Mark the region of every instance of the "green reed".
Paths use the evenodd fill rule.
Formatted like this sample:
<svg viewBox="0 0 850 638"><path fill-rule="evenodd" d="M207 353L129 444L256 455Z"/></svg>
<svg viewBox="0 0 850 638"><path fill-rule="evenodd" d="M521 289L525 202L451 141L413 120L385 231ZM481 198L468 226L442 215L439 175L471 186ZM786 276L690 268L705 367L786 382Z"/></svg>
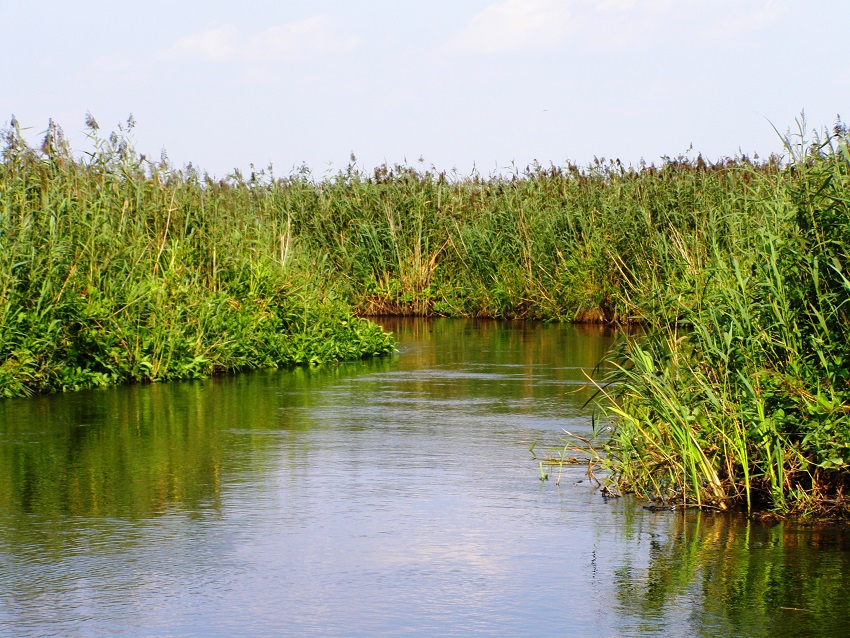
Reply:
<svg viewBox="0 0 850 638"><path fill-rule="evenodd" d="M68 148L58 127L50 125L41 150L27 148L14 124L7 133L0 168L0 390L6 396L120 382L202 376L220 371L357 357L391 350L389 337L351 313L513 317L643 324L643 333L623 340L610 358L614 372L600 397L615 422L606 460L620 486L653 497L722 508L739 505L809 512L845 511L844 491L850 455L847 246L849 157L846 127L804 140L804 127L786 139L786 157L706 159L682 156L635 168L600 159L588 166L530 166L507 175L459 175L421 166L383 166L367 173L353 162L340 172L317 178L306 168L278 178L271 168L215 180L191 167L176 170L164 156L155 161L135 154L129 142L133 121L117 133L103 138L90 120L91 151L79 159Z"/></svg>
<svg viewBox="0 0 850 638"><path fill-rule="evenodd" d="M807 144L802 137L785 139L792 162L780 173L754 173L743 190L732 195L712 216L696 241L669 243L670 235L656 237L657 254L673 256L692 282L688 290L670 290L663 275L629 270L628 296L632 301L655 298L665 306L645 312L646 334L624 340L611 359L616 369L607 379L606 408L618 423L605 460L622 486L654 498L724 508L739 505L814 515L846 515L850 509L844 495L850 467L850 376L847 366L850 344L848 256L850 229L850 158L846 128L841 126Z"/></svg>
<svg viewBox="0 0 850 638"><path fill-rule="evenodd" d="M295 238L313 256L325 256L339 281L339 290L363 312L377 312L593 320L630 319L633 306L620 303L622 289L621 260L643 263L651 248L636 231L648 215L675 234L702 201L722 199L736 186L734 177L717 170L706 176L689 164L671 176L672 168L628 170L614 163L601 163L587 169L535 167L511 177L466 177L401 166L378 168L372 176L353 168L317 183L308 175L291 176L273 194L290 213Z"/></svg>
<svg viewBox="0 0 850 638"><path fill-rule="evenodd" d="M323 264L310 262L293 269L291 264L307 258L295 252L282 258L278 248L286 239L286 212L273 207L269 198L239 177L216 183L190 169L175 171L164 157L152 162L134 153L127 138L133 122L119 133L102 139L93 120L89 122L93 151L79 160L72 155L58 127L51 123L40 151L27 147L16 127L7 131L0 172L0 395L13 396L118 383L204 376L222 371L357 358L392 351L392 339L376 326L353 316L344 304L317 290Z"/></svg>

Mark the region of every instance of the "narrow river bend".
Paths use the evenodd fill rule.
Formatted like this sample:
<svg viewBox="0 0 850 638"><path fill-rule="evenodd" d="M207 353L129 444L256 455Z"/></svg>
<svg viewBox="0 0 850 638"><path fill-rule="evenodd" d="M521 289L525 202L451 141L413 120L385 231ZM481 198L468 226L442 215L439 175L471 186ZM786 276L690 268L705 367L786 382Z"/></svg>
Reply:
<svg viewBox="0 0 850 638"><path fill-rule="evenodd" d="M245 374L193 382L123 388L0 402L0 636L532 635L607 636L843 636L850 623L850 536L843 528L764 525L729 516L647 511L631 498L605 501L580 466L565 466L559 487L552 478L544 483L529 448L540 457L559 446L563 429L589 434L591 424L584 379L612 342L613 334L596 327L448 320L391 320L384 324L399 337L399 353L389 359L313 369Z"/></svg>

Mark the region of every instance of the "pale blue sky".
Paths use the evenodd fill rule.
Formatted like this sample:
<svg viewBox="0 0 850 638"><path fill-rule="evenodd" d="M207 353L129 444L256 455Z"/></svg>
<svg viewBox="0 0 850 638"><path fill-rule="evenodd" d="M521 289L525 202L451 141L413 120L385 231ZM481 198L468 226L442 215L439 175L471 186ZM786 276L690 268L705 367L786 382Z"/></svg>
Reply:
<svg viewBox="0 0 850 638"><path fill-rule="evenodd" d="M804 108L811 125L833 125L837 113L850 120L850 69L847 45L850 5L846 0L431 0L427 2L310 0L225 2L216 0L127 3L97 1L53 2L0 0L5 31L0 42L0 124L7 125L13 113L35 140L51 116L61 125L77 150L84 150L83 120L89 110L107 132L134 113L136 148L157 155L163 147L178 167L188 162L221 176L234 167L273 164L280 175L305 162L318 174L345 166L352 150L365 168L422 158L439 169L469 171L474 162L483 174L515 164L590 162L594 155L636 163L685 152L690 145L711 159L741 151L765 154L782 149L769 121L784 131Z"/></svg>

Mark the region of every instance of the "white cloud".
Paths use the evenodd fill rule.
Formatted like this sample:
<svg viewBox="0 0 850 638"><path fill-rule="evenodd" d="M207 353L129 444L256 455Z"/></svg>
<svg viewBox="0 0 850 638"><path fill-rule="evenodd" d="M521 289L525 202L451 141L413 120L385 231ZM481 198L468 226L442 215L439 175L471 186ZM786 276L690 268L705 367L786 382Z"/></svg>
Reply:
<svg viewBox="0 0 850 638"><path fill-rule="evenodd" d="M608 53L651 48L661 39L669 42L683 39L689 42L724 40L727 45L750 46L754 38L777 22L788 9L789 0L690 0L684 2L680 0L503 0L489 5L473 16L459 34L448 43L448 51L486 54L536 52L566 48L581 52Z"/></svg>
<svg viewBox="0 0 850 638"><path fill-rule="evenodd" d="M225 61L237 57L239 51L240 37L238 30L231 26L225 26L183 37L166 49L160 52L162 57L176 59L185 58L208 61Z"/></svg>
<svg viewBox="0 0 850 638"><path fill-rule="evenodd" d="M570 18L566 2L557 0L506 0L488 6L473 16L469 23L448 45L449 51L490 54L494 53L513 53L551 49L562 43L571 30Z"/></svg>
<svg viewBox="0 0 850 638"><path fill-rule="evenodd" d="M169 47L160 51L160 57L168 59L186 59L215 62L234 61L261 63L288 62L302 56L330 53L341 53L355 48L359 43L358 37L342 35L329 17L321 15L296 22L273 26L251 35L244 35L235 27L227 25L181 38Z"/></svg>
<svg viewBox="0 0 850 638"><path fill-rule="evenodd" d="M703 35L709 39L720 40L740 40L759 32L778 20L787 9L786 2L779 0L762 0L757 2L735 3L730 6L728 11L724 12L723 18L703 29Z"/></svg>
<svg viewBox="0 0 850 638"><path fill-rule="evenodd" d="M579 2L573 2L576 31L575 45L584 51L618 53L646 48L656 42L662 33L680 20L683 8L702 0L689 0L685 2L673 0L586 0ZM725 0L713 0L720 3Z"/></svg>
<svg viewBox="0 0 850 638"><path fill-rule="evenodd" d="M678 6L682 6L683 3L672 0L591 0L580 4L589 6L593 10L605 13L611 13L635 11L639 13L655 13ZM696 0L687 0L693 2ZM716 2L723 0L714 0Z"/></svg>
<svg viewBox="0 0 850 638"><path fill-rule="evenodd" d="M622 11L629 10L635 7L636 3L635 0L595 0L591 3L593 7L602 11Z"/></svg>

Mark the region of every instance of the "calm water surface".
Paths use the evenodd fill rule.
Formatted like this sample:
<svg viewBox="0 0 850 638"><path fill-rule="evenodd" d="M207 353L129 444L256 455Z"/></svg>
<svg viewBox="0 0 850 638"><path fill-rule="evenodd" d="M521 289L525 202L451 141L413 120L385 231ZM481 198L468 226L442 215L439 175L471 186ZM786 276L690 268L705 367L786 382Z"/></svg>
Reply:
<svg viewBox="0 0 850 638"><path fill-rule="evenodd" d="M588 434L591 426L582 380L609 346L612 336L596 328L449 320L386 322L400 339L399 353L390 359L321 369L247 374L190 383L166 384L0 402L0 634L9 636L536 635L611 636L845 636L850 626L850 537L843 529L754 524L735 517L646 511L632 499L604 500L579 465L565 467L560 486L541 480L530 446L538 456L559 447L562 429Z"/></svg>

